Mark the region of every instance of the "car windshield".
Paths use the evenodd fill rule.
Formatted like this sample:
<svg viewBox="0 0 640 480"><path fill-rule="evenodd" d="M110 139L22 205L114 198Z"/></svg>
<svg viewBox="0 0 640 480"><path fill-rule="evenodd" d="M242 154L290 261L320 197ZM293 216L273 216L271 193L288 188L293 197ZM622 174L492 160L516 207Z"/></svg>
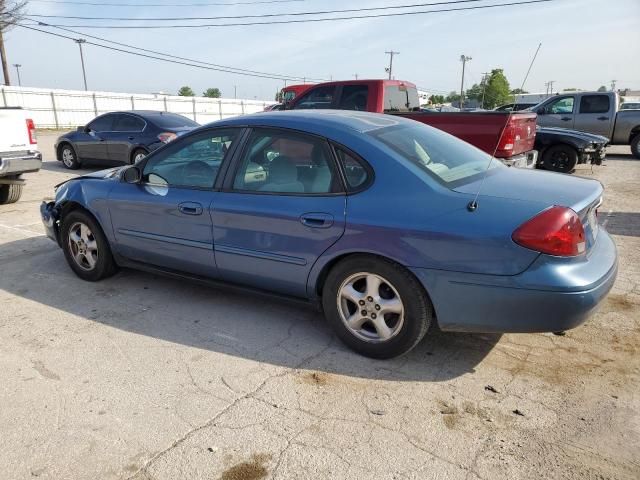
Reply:
<svg viewBox="0 0 640 480"><path fill-rule="evenodd" d="M188 127L198 127L199 124L181 115L168 113L163 113L153 117L152 120L159 128L166 129L176 129Z"/></svg>
<svg viewBox="0 0 640 480"><path fill-rule="evenodd" d="M398 153L413 166L424 172L446 186L452 188L476 179L488 169L493 170L506 167L498 160L490 162L491 156L480 150L444 132L416 122L416 125L398 125L373 131L368 133Z"/></svg>

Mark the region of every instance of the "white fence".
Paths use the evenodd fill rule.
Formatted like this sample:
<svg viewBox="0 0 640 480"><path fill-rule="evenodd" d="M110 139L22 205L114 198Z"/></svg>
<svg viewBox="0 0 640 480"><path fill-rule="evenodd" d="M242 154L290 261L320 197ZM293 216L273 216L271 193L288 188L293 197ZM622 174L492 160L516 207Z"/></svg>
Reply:
<svg viewBox="0 0 640 480"><path fill-rule="evenodd" d="M275 102L240 99L215 99L200 97L185 97L160 94L138 94L107 92L31 88L8 86L0 86L0 106L21 107L31 112L31 116L38 128L66 128L84 125L97 116L106 112L132 110L148 110L167 111L183 115L201 124L225 118L258 112Z"/></svg>

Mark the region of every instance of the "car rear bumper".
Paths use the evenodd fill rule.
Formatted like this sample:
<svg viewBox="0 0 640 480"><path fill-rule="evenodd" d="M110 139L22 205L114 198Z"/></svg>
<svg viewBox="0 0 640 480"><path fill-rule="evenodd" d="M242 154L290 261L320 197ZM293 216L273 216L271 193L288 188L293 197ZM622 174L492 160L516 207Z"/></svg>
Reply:
<svg viewBox="0 0 640 480"><path fill-rule="evenodd" d="M0 176L13 175L37 171L41 168L42 162L42 156L40 152L31 151L19 154L20 155L10 154L0 154Z"/></svg>
<svg viewBox="0 0 640 480"><path fill-rule="evenodd" d="M537 162L538 153L535 149L530 151L526 152L506 158L499 158L505 165L520 168L534 168Z"/></svg>
<svg viewBox="0 0 640 480"><path fill-rule="evenodd" d="M412 269L429 294L433 303L440 328L447 331L523 333L560 331L577 327L588 319L613 286L617 273L617 253L612 238L601 228L596 242L586 258L566 259L542 255L523 273L513 276L500 276L458 273L416 268Z"/></svg>

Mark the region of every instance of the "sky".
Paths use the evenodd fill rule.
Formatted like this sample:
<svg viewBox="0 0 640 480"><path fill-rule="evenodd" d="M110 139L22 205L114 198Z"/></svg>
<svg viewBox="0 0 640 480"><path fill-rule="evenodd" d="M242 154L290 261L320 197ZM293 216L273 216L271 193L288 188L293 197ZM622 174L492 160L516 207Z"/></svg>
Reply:
<svg viewBox="0 0 640 480"><path fill-rule="evenodd" d="M327 22L195 29L125 30L82 28L76 30L126 44L233 67L305 77L331 79L384 78L389 59L385 51L400 51L394 58L393 77L412 82L432 93L445 93L460 89L461 54L473 57L466 67L465 88L480 82L481 74L502 67L513 89L520 87L539 43L541 48L523 88L530 92L544 92L546 81L554 80L554 91L570 88L593 90L616 79L616 88L640 88L640 0L554 0L547 3L443 13ZM284 83L280 80L247 77L161 62L87 45L84 49L88 88L94 90L139 93L167 92L176 93L181 86L188 85L198 94L211 87L219 87L224 97L233 97L235 86L238 98L271 100ZM253 15L429 3L437 0L302 0L280 3L226 6L137 7L95 6L32 0L27 7L28 14L80 16L161 17ZM9 64L21 64L22 86L50 88L83 89L82 75L78 45L72 41L17 27L4 35ZM137 22L40 19L53 24L133 25ZM102 3L154 4L179 3L175 0L106 0ZM503 3L516 0L483 0L468 5ZM139 22L151 25L180 23L176 22ZM185 0L184 3L210 2L214 0ZM17 85L16 70L11 68L13 83ZM388 13L402 11L389 9L370 13ZM224 4L235 0L215 0ZM416 10L432 9L444 7L424 7Z"/></svg>

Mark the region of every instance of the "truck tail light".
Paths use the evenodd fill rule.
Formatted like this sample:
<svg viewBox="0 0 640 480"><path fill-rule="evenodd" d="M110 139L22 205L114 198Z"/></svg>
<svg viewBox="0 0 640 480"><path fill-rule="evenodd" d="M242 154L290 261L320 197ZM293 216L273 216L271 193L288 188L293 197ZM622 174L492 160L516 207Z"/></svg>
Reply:
<svg viewBox="0 0 640 480"><path fill-rule="evenodd" d="M178 137L177 136L176 134L172 132L164 132L159 134L158 134L157 138L162 142L164 143L168 143Z"/></svg>
<svg viewBox="0 0 640 480"><path fill-rule="evenodd" d="M29 141L31 145L37 144L37 138L35 130L35 125L32 119L26 119L26 126L28 131Z"/></svg>
<svg viewBox="0 0 640 480"><path fill-rule="evenodd" d="M514 148L516 137L516 132L515 125L510 122L505 126L497 150L500 151L511 152Z"/></svg>
<svg viewBox="0 0 640 480"><path fill-rule="evenodd" d="M558 206L553 206L532 218L517 228L512 235L513 241L522 246L543 253L556 256L575 256L584 253L586 249L585 234L583 226L576 212L569 208Z"/></svg>

